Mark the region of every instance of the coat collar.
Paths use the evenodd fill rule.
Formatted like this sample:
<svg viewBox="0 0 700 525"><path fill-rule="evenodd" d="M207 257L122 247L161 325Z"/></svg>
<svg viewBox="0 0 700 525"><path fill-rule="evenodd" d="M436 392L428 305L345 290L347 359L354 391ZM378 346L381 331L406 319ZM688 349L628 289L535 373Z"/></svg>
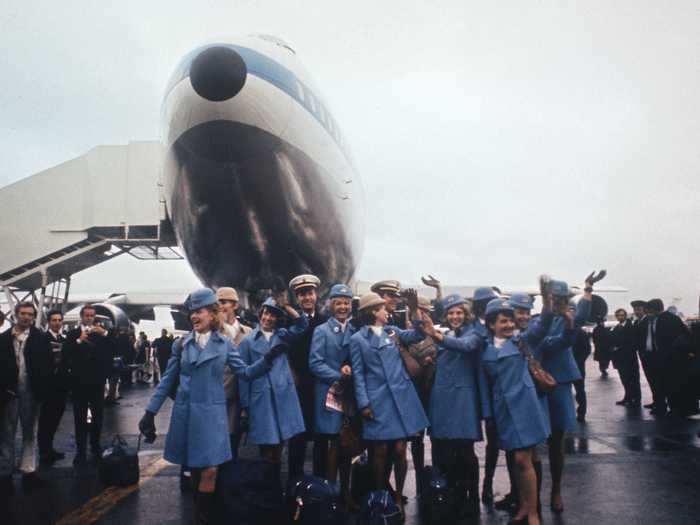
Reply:
<svg viewBox="0 0 700 525"><path fill-rule="evenodd" d="M192 331L184 338L183 345L187 350L187 359L191 365L198 366L210 360L215 358L219 355L218 348L219 343L225 341L218 331L212 331L209 339L204 349L200 350L197 348L194 331Z"/></svg>
<svg viewBox="0 0 700 525"><path fill-rule="evenodd" d="M337 335L341 336L344 332L343 329L342 324L333 317L328 319L327 323L330 329L330 331ZM346 332L349 328L349 322L346 322L345 327Z"/></svg>
<svg viewBox="0 0 700 525"><path fill-rule="evenodd" d="M491 334L488 339L488 344L495 358L490 360L498 360L515 355L520 355L521 353L518 346L521 340L519 336L514 336L507 340L501 348L496 349L494 345L494 339Z"/></svg>
<svg viewBox="0 0 700 525"><path fill-rule="evenodd" d="M374 331L368 326L366 326L361 329L364 338L368 339L371 346L375 348L380 349L386 346L390 346L393 342L392 335L394 333L393 330L389 329L385 326L380 336L375 335Z"/></svg>

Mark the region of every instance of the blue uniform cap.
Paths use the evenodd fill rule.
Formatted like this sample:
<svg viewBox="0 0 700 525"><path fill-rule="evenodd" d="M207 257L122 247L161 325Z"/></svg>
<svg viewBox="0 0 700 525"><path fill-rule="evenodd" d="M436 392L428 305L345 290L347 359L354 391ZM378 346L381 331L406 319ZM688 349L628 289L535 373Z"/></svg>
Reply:
<svg viewBox="0 0 700 525"><path fill-rule="evenodd" d="M443 299L442 304L443 311L446 313L449 309L455 306L466 304L466 300L462 296L458 294L450 294Z"/></svg>
<svg viewBox="0 0 700 525"><path fill-rule="evenodd" d="M550 283L551 292L553 296L566 297L570 296L568 284L563 281L552 280Z"/></svg>
<svg viewBox="0 0 700 525"><path fill-rule="evenodd" d="M281 317L285 316L285 311L279 307L276 301L273 297L269 297L262 303L262 308L267 308L267 309Z"/></svg>
<svg viewBox="0 0 700 525"><path fill-rule="evenodd" d="M515 293L510 297L509 302L513 308L523 309L527 310L531 310L534 305L533 299L530 295L526 293L519 292Z"/></svg>
<svg viewBox="0 0 700 525"><path fill-rule="evenodd" d="M498 296L495 292L491 287L480 287L474 290L473 300L476 301L490 300L498 298Z"/></svg>
<svg viewBox="0 0 700 525"><path fill-rule="evenodd" d="M352 299L353 295L351 289L347 285L343 284L336 284L331 288L329 296L331 298L340 297L344 297Z"/></svg>
<svg viewBox="0 0 700 525"><path fill-rule="evenodd" d="M487 305L485 313L487 317L493 314L508 312L513 313L514 311L513 307L509 301L501 298L497 298L490 301Z"/></svg>
<svg viewBox="0 0 700 525"><path fill-rule="evenodd" d="M215 292L209 288L201 288L191 293L185 302L185 305L188 311L194 311L204 307L210 306L218 303Z"/></svg>

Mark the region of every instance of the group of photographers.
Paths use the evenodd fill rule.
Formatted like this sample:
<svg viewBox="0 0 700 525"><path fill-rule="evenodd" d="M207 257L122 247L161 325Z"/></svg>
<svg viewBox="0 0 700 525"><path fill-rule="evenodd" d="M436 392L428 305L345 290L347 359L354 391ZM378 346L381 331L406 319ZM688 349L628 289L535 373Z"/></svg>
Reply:
<svg viewBox="0 0 700 525"><path fill-rule="evenodd" d="M499 450L505 450L513 489L501 506L513 511L512 523L539 524L539 489L543 473L535 447L547 439L552 479L551 509L562 512L561 481L564 463L563 437L576 424L572 384L581 377L572 352L576 331L590 316L593 285L605 273L589 275L577 306L571 305L567 283L542 278L543 313L532 318L533 298L527 294L515 294L505 300L491 288L479 288L469 300L455 294L441 298L438 282L431 277L423 282L438 289L438 298L432 302L390 280L374 283L372 291L355 300L349 287L341 283L330 287L328 317L318 307L320 280L312 275L299 275L288 284L298 308L289 305L286 293L266 299L258 310L259 324L246 335L228 330L221 310L228 311L224 294L206 288L193 292L186 302L194 330L173 346L173 355L138 427L148 440L156 439L155 416L169 394L175 399L163 457L192 469L195 489L195 521L206 524L211 511L218 466L235 457L242 432L279 473L283 443L288 442L290 479L302 474L307 441L313 442L313 474L335 481L339 471L341 490L347 510L356 507L349 490L350 457L366 446L375 490L388 490L403 514L403 488L407 472L407 444L411 441L417 478L422 474L422 439L427 429L431 439L433 464L448 478L464 515L479 513L479 466L473 444L487 436L488 449L482 500L493 503L492 481ZM233 403L223 387L226 367L238 377L237 396ZM354 435L353 415L361 420L361 435ZM405 315L396 310L402 299L407 306ZM235 405L233 417L225 410Z"/></svg>

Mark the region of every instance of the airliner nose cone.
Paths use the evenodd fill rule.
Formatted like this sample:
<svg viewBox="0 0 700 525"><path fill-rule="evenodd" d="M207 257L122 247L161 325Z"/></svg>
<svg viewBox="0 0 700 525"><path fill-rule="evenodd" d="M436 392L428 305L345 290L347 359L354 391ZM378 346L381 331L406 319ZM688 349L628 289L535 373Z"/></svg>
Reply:
<svg viewBox="0 0 700 525"><path fill-rule="evenodd" d="M217 46L209 48L203 51L193 60L190 70L190 81L195 91L202 97L211 101L223 101L234 97L243 87L246 81L247 71L245 63L238 53L229 48Z"/></svg>

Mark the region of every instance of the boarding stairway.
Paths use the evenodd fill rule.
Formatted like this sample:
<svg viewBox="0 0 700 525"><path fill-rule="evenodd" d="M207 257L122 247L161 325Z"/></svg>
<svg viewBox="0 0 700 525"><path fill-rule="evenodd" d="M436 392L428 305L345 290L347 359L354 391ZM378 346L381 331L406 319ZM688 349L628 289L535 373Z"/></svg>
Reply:
<svg viewBox="0 0 700 525"><path fill-rule="evenodd" d="M0 189L0 208L5 218L0 234L0 290L3 294L2 311L10 310L17 301L31 300L47 309L66 305L72 275L123 254L128 254L141 260L181 259L174 234L166 212L159 178L162 148L158 142L136 142L123 146L99 146L85 155L21 180Z"/></svg>

